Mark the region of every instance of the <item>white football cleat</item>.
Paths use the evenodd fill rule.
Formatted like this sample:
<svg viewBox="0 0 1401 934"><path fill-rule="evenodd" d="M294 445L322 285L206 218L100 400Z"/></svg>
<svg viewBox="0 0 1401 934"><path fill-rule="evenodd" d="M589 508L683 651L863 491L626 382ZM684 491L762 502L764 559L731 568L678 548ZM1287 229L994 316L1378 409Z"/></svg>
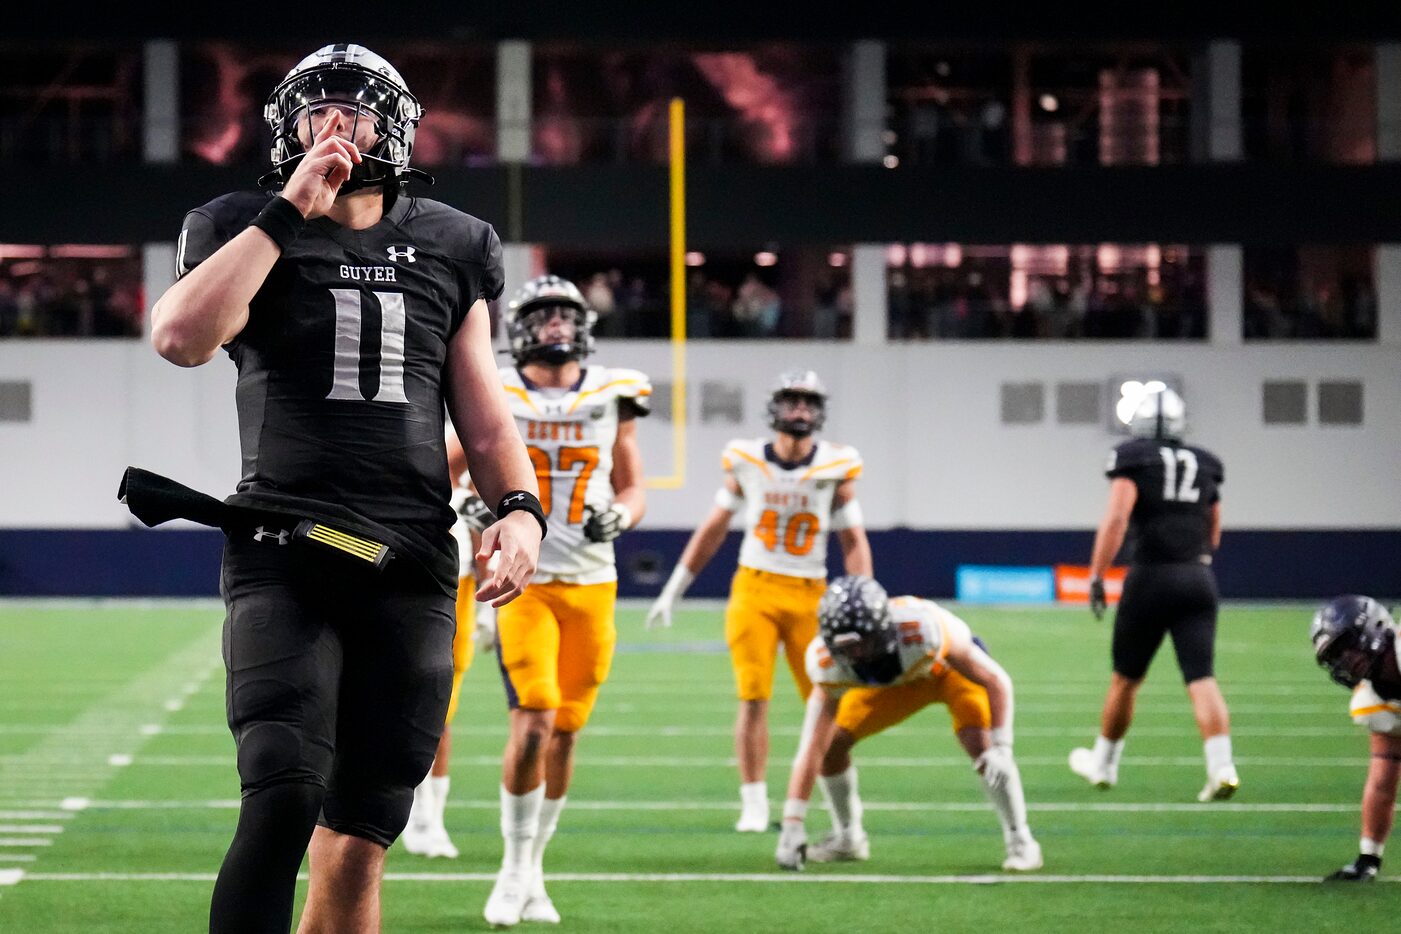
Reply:
<svg viewBox="0 0 1401 934"><path fill-rule="evenodd" d="M767 805L762 808L743 807L741 815L735 825L735 831L742 832L764 833L770 830L770 819L769 810Z"/></svg>
<svg viewBox="0 0 1401 934"><path fill-rule="evenodd" d="M499 873L483 912L484 919L494 927L510 927L520 922L527 897L530 880L526 872L512 870L503 867Z"/></svg>
<svg viewBox="0 0 1401 934"><path fill-rule="evenodd" d="M1108 790L1117 783L1117 768L1101 764L1092 750L1082 747L1071 750L1069 757L1069 766L1072 771L1086 780L1092 785L1102 790Z"/></svg>
<svg viewBox="0 0 1401 934"><path fill-rule="evenodd" d="M425 850L421 855L431 858L440 858L457 859L459 855L459 850L452 842L447 833L445 827L439 825L430 830L427 836Z"/></svg>
<svg viewBox="0 0 1401 934"><path fill-rule="evenodd" d="M808 861L822 863L852 861L864 861L870 859L870 845L869 836L863 830L856 835L845 832L839 832L834 830L826 835L822 840L808 847L806 857Z"/></svg>
<svg viewBox="0 0 1401 934"><path fill-rule="evenodd" d="M416 824L411 822L402 833L400 838L407 853L418 856L428 856L430 847L430 828L426 825Z"/></svg>
<svg viewBox="0 0 1401 934"><path fill-rule="evenodd" d="M1199 802L1224 801L1232 797L1239 788L1240 781L1234 765L1228 765L1217 771L1208 781L1197 797Z"/></svg>
<svg viewBox="0 0 1401 934"><path fill-rule="evenodd" d="M542 875L537 874L530 886L521 916L522 921L556 924L561 923L561 917L545 889Z"/></svg>
<svg viewBox="0 0 1401 934"><path fill-rule="evenodd" d="M1014 839L1006 844L1006 858L1001 865L1004 871L1026 872L1038 870L1043 867L1043 858L1040 843L1029 837L1024 839Z"/></svg>

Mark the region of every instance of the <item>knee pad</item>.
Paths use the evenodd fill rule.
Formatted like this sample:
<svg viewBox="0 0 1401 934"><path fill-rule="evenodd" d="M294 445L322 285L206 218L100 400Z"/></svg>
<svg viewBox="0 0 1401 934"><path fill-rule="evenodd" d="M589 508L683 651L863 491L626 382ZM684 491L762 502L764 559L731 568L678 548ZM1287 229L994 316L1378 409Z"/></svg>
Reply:
<svg viewBox="0 0 1401 934"><path fill-rule="evenodd" d="M558 732L575 733L582 729L588 721L595 704L597 693L596 689L587 697L571 698L562 703L557 711L554 726Z"/></svg>
<svg viewBox="0 0 1401 934"><path fill-rule="evenodd" d="M242 789L245 794L283 783L298 782L324 787L331 765L332 751L310 740L294 725L276 721L258 721L242 727L237 736L237 763Z"/></svg>
<svg viewBox="0 0 1401 934"><path fill-rule="evenodd" d="M562 702L561 691L557 679L538 669L532 668L513 673L508 671L504 673L510 685L509 693L513 700L511 706L537 710L551 710L558 709Z"/></svg>

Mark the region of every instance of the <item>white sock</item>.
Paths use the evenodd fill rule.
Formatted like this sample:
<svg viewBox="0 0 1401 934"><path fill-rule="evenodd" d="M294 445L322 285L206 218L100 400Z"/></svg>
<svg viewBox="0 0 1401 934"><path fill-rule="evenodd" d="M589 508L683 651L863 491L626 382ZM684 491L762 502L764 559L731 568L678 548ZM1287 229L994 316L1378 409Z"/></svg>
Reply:
<svg viewBox="0 0 1401 934"><path fill-rule="evenodd" d="M1204 751L1208 778L1215 776L1219 771L1233 764L1231 739L1229 734L1220 734L1209 738L1204 743Z"/></svg>
<svg viewBox="0 0 1401 934"><path fill-rule="evenodd" d="M503 785L500 790L501 810L501 831L505 843L502 868L522 872L528 870L533 854L533 846L537 832L544 794L544 782L536 788L522 795L511 794Z"/></svg>
<svg viewBox="0 0 1401 934"><path fill-rule="evenodd" d="M1014 839L1027 840L1032 837L1027 822L1027 813L1022 783L1017 765L1013 761L1007 782L999 789L994 789L983 779L985 790L997 814L1003 829L1004 842L1009 842Z"/></svg>
<svg viewBox="0 0 1401 934"><path fill-rule="evenodd" d="M544 798L540 808L538 828L533 845L532 858L536 879L541 879L543 875L543 857L545 849L557 828L561 812L568 797L563 796L557 799Z"/></svg>
<svg viewBox="0 0 1401 934"><path fill-rule="evenodd" d="M835 830L840 832L859 835L863 832L862 819L864 808L859 797L857 771L853 763L845 772L830 776L820 776L819 781L827 798Z"/></svg>
<svg viewBox="0 0 1401 934"><path fill-rule="evenodd" d="M434 790L430 783L430 777L426 777L415 789L409 819L408 826L417 831L421 832L427 829L431 824L431 817L435 810L434 799Z"/></svg>
<svg viewBox="0 0 1401 934"><path fill-rule="evenodd" d="M1384 842L1380 842L1364 836L1360 838L1359 853L1363 855L1369 855L1377 857L1379 859L1383 857Z"/></svg>
<svg viewBox="0 0 1401 934"><path fill-rule="evenodd" d="M767 794L767 786L765 781L742 783L740 787L740 794L743 810L757 809L767 811L769 806Z"/></svg>
<svg viewBox="0 0 1401 934"><path fill-rule="evenodd" d="M435 776L430 773L427 782L431 790L431 826L440 828L445 826L444 821L445 808L450 786L450 777L446 775L442 776Z"/></svg>
<svg viewBox="0 0 1401 934"><path fill-rule="evenodd" d="M1101 735L1096 738L1093 752L1095 759L1102 767L1116 769L1119 764L1125 742L1123 739L1112 741Z"/></svg>

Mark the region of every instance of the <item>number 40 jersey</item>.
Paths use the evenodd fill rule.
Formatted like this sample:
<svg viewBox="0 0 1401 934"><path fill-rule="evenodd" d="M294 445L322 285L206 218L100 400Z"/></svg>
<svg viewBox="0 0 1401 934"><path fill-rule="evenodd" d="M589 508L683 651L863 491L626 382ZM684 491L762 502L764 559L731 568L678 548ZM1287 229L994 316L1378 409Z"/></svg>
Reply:
<svg viewBox="0 0 1401 934"><path fill-rule="evenodd" d="M778 458L769 442L758 439L730 441L722 456L722 466L736 481L743 497L745 530L739 560L741 567L796 577L826 579L827 534L832 530L832 508L836 487L843 481L856 478L862 472L862 460L855 448L819 439L810 457L799 463L785 463Z"/></svg>
<svg viewBox="0 0 1401 934"><path fill-rule="evenodd" d="M648 377L636 370L587 366L575 386L557 390L535 386L515 368L503 367L500 374L512 411L534 467L549 531L541 546L535 582L561 581L576 584L603 583L617 579L613 543L590 542L583 534L589 508L602 509L612 502L613 453L624 408L633 416L645 416L650 410L651 385Z"/></svg>

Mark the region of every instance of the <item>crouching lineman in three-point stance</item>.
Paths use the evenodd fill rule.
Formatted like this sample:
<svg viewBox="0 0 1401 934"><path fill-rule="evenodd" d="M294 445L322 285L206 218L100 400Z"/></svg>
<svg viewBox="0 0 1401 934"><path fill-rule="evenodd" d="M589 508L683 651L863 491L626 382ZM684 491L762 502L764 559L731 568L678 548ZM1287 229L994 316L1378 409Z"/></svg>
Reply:
<svg viewBox="0 0 1401 934"><path fill-rule="evenodd" d="M781 642L800 697L806 698L812 687L804 670L803 653L817 632L816 609L827 579L827 532L837 532L847 574L872 574L871 552L854 486L863 464L856 449L812 437L824 427L827 392L813 371L790 371L779 377L768 408L774 438L730 441L721 458L726 475L714 508L690 538L673 573L647 615L647 625L670 625L673 605L723 544L733 513L744 507L745 534L725 616L725 634L735 673L739 703L735 740L741 780L741 815L734 829L745 833L769 830L769 802L765 777L769 747L767 713L777 652Z"/></svg>
<svg viewBox="0 0 1401 934"><path fill-rule="evenodd" d="M645 502L636 418L649 413L650 382L641 372L580 364L593 349L592 325L597 317L573 283L550 274L528 281L510 300L506 323L516 367L502 370L504 387L537 477L549 528L536 576L520 597L497 614L498 653L510 709L510 735L504 752L501 827L506 846L501 869L483 913L488 923L508 927L522 920L558 923L560 917L545 891L542 872L543 851L556 828L572 773L576 737L588 719L611 664L616 637L614 621L617 578L612 541L642 518Z"/></svg>
<svg viewBox="0 0 1401 934"><path fill-rule="evenodd" d="M1136 695L1165 635L1170 634L1204 747L1207 782L1197 796L1203 802L1228 799L1240 786L1233 760L1228 709L1214 673L1214 647L1218 607L1217 587L1210 564L1221 537L1220 487L1223 481L1223 463L1210 451L1183 443L1185 408L1180 395L1160 383L1143 394L1125 420L1134 439L1116 447L1105 470L1111 482L1107 508L1096 535L1091 556L1091 610L1100 619L1106 610L1103 574L1131 531L1135 549L1113 626L1111 682L1103 703L1100 734L1092 748L1077 748L1069 756L1070 769L1096 787L1107 789L1115 785L1125 736L1131 724Z"/></svg>
<svg viewBox="0 0 1401 934"><path fill-rule="evenodd" d="M1013 689L1009 676L985 651L962 620L932 602L914 597L888 598L883 588L870 577L846 576L831 582L819 604L820 635L806 652L806 671L814 684L790 781L776 857L781 868L802 869L805 860L822 862L868 859L869 839L861 824L862 808L850 749L859 741L895 725L925 706L939 702L948 706L957 739L972 759L1001 823L1005 847L1004 871L1033 871L1043 867L1042 850L1029 830L1021 778L1012 753ZM822 782L832 814L833 830L823 841L809 848L804 823L814 780Z"/></svg>
<svg viewBox="0 0 1401 934"><path fill-rule="evenodd" d="M1372 598L1350 595L1335 598L1313 617L1310 633L1317 661L1336 682L1353 690L1350 712L1354 721L1370 730L1371 760L1362 799L1362 823L1359 852L1355 861L1327 877L1326 881L1372 881L1380 870L1384 845L1393 824L1398 785L1401 774L1401 671L1398 667L1398 654L1401 650L1401 635L1387 610Z"/></svg>

